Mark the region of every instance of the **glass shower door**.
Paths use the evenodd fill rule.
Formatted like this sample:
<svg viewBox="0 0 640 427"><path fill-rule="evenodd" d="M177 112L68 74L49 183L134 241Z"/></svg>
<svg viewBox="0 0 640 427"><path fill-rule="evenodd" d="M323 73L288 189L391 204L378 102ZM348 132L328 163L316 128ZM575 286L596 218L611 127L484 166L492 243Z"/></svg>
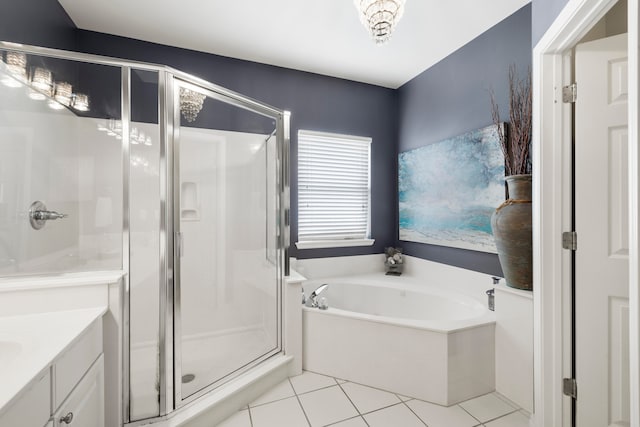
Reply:
<svg viewBox="0 0 640 427"><path fill-rule="evenodd" d="M175 393L178 406L227 381L281 350L281 272L278 248L277 151L275 135L276 120L241 105L227 103L223 96L176 79L174 83L174 133L173 164L175 289L174 321L175 335Z"/></svg>

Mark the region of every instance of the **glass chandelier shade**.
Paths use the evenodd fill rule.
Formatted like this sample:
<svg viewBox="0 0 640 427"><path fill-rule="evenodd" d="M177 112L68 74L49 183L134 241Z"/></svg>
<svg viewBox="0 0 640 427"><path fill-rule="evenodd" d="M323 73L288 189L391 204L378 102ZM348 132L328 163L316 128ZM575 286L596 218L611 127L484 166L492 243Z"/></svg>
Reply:
<svg viewBox="0 0 640 427"><path fill-rule="evenodd" d="M185 88L180 87L180 110L183 116L187 122L193 122L196 118L199 113L202 109L205 97L205 95Z"/></svg>
<svg viewBox="0 0 640 427"><path fill-rule="evenodd" d="M404 13L405 0L353 0L359 12L361 22L369 32L376 44L383 44L387 42L391 36L392 32Z"/></svg>
<svg viewBox="0 0 640 427"><path fill-rule="evenodd" d="M38 91L45 95L49 97L53 95L53 80L51 71L41 67L37 67L33 69L31 81L31 86Z"/></svg>
<svg viewBox="0 0 640 427"><path fill-rule="evenodd" d="M54 98L58 103L67 107L71 105L72 95L72 85L68 83L64 82L57 82L55 86L55 94Z"/></svg>
<svg viewBox="0 0 640 427"><path fill-rule="evenodd" d="M74 95L73 100L73 108L76 110L80 111L85 112L89 110L89 99L87 95L85 94L78 93Z"/></svg>
<svg viewBox="0 0 640 427"><path fill-rule="evenodd" d="M27 59L25 54L20 52L10 52L12 51L6 53L5 61L6 67L5 67L8 74L2 78L2 83L7 86L15 88L20 86L27 81L27 71L26 67Z"/></svg>

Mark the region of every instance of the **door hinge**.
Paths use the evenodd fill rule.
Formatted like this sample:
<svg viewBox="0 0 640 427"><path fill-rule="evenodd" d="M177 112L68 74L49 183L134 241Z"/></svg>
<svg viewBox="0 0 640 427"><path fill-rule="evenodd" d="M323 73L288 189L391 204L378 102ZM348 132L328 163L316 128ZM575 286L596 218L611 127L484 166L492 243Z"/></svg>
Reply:
<svg viewBox="0 0 640 427"><path fill-rule="evenodd" d="M562 97L563 103L575 103L577 98L577 86L576 82L564 87L562 89Z"/></svg>
<svg viewBox="0 0 640 427"><path fill-rule="evenodd" d="M577 384L576 379L572 378L564 378L563 381L563 394L570 397L574 399L577 399Z"/></svg>
<svg viewBox="0 0 640 427"><path fill-rule="evenodd" d="M574 231L571 231L567 232L563 232L562 237L562 245L563 249L565 249L575 251L577 250L577 233Z"/></svg>

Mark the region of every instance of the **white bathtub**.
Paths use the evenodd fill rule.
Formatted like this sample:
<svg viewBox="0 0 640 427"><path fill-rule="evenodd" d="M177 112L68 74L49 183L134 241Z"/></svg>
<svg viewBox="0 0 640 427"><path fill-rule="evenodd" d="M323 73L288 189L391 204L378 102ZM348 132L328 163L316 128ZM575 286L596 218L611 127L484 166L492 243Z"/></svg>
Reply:
<svg viewBox="0 0 640 427"><path fill-rule="evenodd" d="M494 337L495 317L481 302L463 294L446 290L446 284L428 285L407 277L395 277L379 274L309 281L303 285L307 296L322 283L329 283L329 288L319 296L326 297L329 310L303 307L303 361L304 369L341 378L447 406L493 391L495 387Z"/></svg>

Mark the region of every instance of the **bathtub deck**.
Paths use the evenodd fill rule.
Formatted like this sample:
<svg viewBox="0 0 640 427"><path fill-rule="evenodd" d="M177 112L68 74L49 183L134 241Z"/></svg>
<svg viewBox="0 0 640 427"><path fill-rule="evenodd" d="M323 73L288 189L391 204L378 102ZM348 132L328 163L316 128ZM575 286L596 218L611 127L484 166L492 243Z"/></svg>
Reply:
<svg viewBox="0 0 640 427"><path fill-rule="evenodd" d="M386 427L391 426L414 427L449 427L453 426L462 427L529 427L529 414L497 393L491 393L448 407L444 407L408 397L327 376L305 371L302 375L290 378L272 389L233 416L222 423L217 427L317 427L324 426L347 427Z"/></svg>

